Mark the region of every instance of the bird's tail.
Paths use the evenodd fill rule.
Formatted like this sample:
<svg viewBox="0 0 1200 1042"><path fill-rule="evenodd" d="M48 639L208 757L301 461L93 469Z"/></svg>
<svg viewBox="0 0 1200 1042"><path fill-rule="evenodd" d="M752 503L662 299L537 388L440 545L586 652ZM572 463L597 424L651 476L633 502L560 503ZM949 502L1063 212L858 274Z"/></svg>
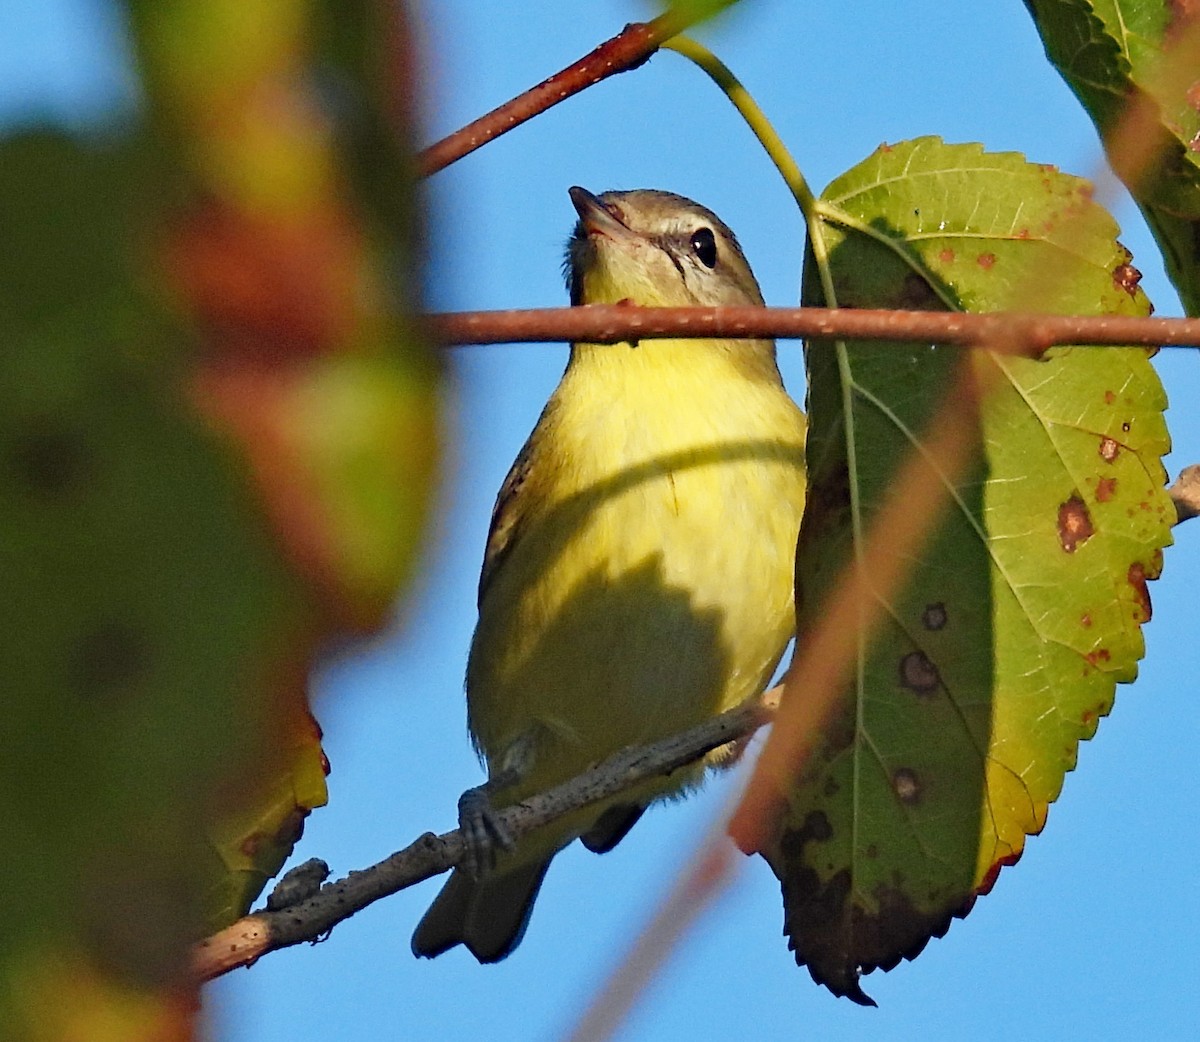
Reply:
<svg viewBox="0 0 1200 1042"><path fill-rule="evenodd" d="M432 958L461 943L482 963L498 962L508 956L520 942L527 927L534 903L552 856L540 860L511 866L505 865L497 871L476 879L462 869L454 869L437 897L418 925L412 939L412 950L415 956Z"/></svg>

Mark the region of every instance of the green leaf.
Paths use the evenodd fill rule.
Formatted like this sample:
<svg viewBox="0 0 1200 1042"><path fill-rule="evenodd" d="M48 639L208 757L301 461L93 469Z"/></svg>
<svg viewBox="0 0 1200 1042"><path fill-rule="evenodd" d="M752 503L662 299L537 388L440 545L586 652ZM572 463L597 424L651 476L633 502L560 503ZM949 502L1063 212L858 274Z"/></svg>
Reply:
<svg viewBox="0 0 1200 1042"><path fill-rule="evenodd" d="M9 866L0 896L0 1020L5 1038L65 1037L67 1020L89 1037L89 1016L119 1018L131 995L138 1023L156 1023L178 1004L156 992L177 986L189 944L202 930L209 855L202 830L220 783L237 789L265 750L279 674L303 670L313 624L312 602L265 530L243 472L192 407L186 380L189 335L152 287L145 250L154 194L143 152L130 146L102 149L43 132L0 143L0 222L7 246L0 270L0 528L0 652L8 696L0 743L0 832L20 854ZM64 977L77 983L45 1001ZM127 1039L144 1037L121 1019Z"/></svg>
<svg viewBox="0 0 1200 1042"><path fill-rule="evenodd" d="M0 524L0 653L9 708L0 735L0 833L22 851L0 894L0 1038L192 1038L196 1013L187 951L201 934L242 914L289 853L308 811L324 802L326 765L308 702L308 674L320 646L391 622L398 593L415 566L437 466L439 361L410 322L423 286L406 91L395 81L405 70L404 8L362 2L322 6L250 2L131 4L129 23L142 64L146 124L125 126L109 148L44 133L0 142Z"/></svg>
<svg viewBox="0 0 1200 1042"><path fill-rule="evenodd" d="M814 341L808 345L810 493L797 556L797 595L800 635L820 620L825 593L857 551L903 458L921 446L924 427L962 365L996 381L983 404L974 465L949 486L950 501L869 647L862 646L841 715L792 793L782 830L766 856L782 882L789 943L817 981L865 1003L857 975L914 956L992 885L1000 867L1019 858L1027 834L1039 832L1077 751L1112 705L1115 682L1133 680L1143 648L1139 625L1150 616L1145 580L1157 575L1174 515L1159 457L1168 450L1164 394L1143 348L1056 348L1036 360L916 343ZM821 200L822 232L838 306L988 310L1036 307L1057 312L1145 314L1150 310L1110 217L1091 201L1087 183L1011 155L924 138L881 149L828 187ZM806 303L825 303L811 262L806 271Z"/></svg>
<svg viewBox="0 0 1200 1042"><path fill-rule="evenodd" d="M1104 140L1111 164L1133 193L1162 249L1167 270L1189 314L1200 314L1200 97L1197 93L1195 70L1200 59L1200 35L1180 18L1185 6L1169 0L1024 0L1042 37L1047 55L1088 112ZM1147 170L1136 170L1130 156L1117 154L1114 133L1132 104L1137 104L1148 122L1144 128L1156 157Z"/></svg>
<svg viewBox="0 0 1200 1042"><path fill-rule="evenodd" d="M430 503L439 445L439 361L407 316L420 309L422 248L412 143L411 91L400 80L411 73L404 9L365 2L303 6L265 2L208 5L130 0L130 20L170 178L177 186L179 204L167 219L166 277L209 348L197 378L204 409L246 458L272 523L294 564L320 588L328 613L346 626L368 631L384 623L413 568ZM313 89L315 69L327 95Z"/></svg>

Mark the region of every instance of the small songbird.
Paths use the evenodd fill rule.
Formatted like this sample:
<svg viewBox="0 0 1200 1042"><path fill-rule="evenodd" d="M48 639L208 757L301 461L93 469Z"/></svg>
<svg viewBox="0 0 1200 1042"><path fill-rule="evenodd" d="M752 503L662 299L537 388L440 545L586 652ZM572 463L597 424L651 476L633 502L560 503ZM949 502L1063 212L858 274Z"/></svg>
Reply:
<svg viewBox="0 0 1200 1042"><path fill-rule="evenodd" d="M466 683L470 733L487 766L488 782L460 800L460 821L471 852L467 863L456 868L413 935L413 952L430 958L462 943L483 963L503 959L519 944L550 859L577 836L593 851L607 851L623 838L649 803L695 786L705 770L701 764L587 808L512 843L496 824L493 811L565 781L624 747L667 737L760 693L769 680L794 629L793 560L805 493L805 417L781 385L773 340L659 339L613 345L574 343L565 373L503 484L495 505L479 588L479 619L470 651ZM713 213L688 199L663 191L608 192L598 197L576 186L569 193L580 218L569 241L564 267L572 304L664 306L763 304L759 287L732 232Z"/></svg>

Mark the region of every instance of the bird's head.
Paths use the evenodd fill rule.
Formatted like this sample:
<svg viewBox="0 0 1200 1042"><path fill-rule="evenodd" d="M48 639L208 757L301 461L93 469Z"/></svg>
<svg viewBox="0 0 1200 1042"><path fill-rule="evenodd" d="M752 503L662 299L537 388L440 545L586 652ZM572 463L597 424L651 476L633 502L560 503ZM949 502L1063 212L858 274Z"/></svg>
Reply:
<svg viewBox="0 0 1200 1042"><path fill-rule="evenodd" d="M580 217L567 246L564 270L572 304L610 304L627 300L639 306L695 306L762 305L761 291L732 231L711 211L684 197L660 190L609 191L597 196L578 186L570 188L570 197Z"/></svg>

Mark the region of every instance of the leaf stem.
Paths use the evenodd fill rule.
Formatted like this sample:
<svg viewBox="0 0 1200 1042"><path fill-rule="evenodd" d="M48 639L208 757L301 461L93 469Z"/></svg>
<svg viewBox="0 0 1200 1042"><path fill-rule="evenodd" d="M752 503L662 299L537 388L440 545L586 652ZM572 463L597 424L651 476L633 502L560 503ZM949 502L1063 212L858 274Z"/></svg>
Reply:
<svg viewBox="0 0 1200 1042"><path fill-rule="evenodd" d="M423 150L417 157L418 176L428 177L501 135L575 94L610 76L639 67L658 49L662 42L696 20L696 15L688 16L668 11L649 22L629 24L616 36L606 41L571 65Z"/></svg>
<svg viewBox="0 0 1200 1042"><path fill-rule="evenodd" d="M662 49L674 51L687 58L704 71L722 91L741 115L764 149L792 194L805 219L810 242L820 275L826 307L836 307L836 299L828 262L828 251L821 232L821 214L819 204L802 172L780 136L750 93L729 68L706 47L685 35L677 35L662 44Z"/></svg>
<svg viewBox="0 0 1200 1042"><path fill-rule="evenodd" d="M727 66L708 49L685 35L678 35L665 42L661 47L677 52L697 65L713 80L739 112L757 138L780 173L807 220L814 212L816 201L800 169L779 135L748 91Z"/></svg>

